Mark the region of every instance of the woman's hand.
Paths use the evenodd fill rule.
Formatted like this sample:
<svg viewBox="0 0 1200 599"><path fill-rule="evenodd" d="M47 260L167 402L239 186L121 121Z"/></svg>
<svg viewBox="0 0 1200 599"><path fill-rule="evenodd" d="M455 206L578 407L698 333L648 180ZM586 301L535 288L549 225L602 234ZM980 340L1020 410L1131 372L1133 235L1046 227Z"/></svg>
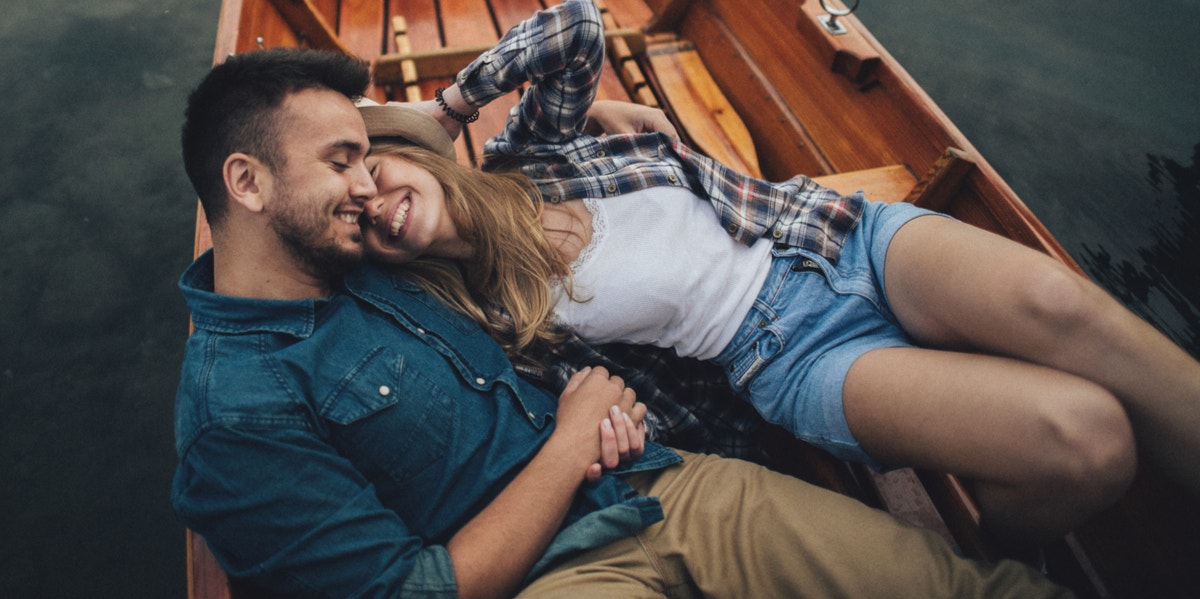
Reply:
<svg viewBox="0 0 1200 599"><path fill-rule="evenodd" d="M635 461L644 454L646 431L644 418L647 411L646 406L639 402L635 402L630 411L626 412L618 405L614 405L609 412L609 416L601 422L600 462L592 465L587 472L587 480L593 482L599 479L605 470Z"/></svg>
<svg viewBox="0 0 1200 599"><path fill-rule="evenodd" d="M588 112L588 122L585 131L591 135L662 132L678 140L677 131L661 109L630 102L607 100L596 100Z"/></svg>

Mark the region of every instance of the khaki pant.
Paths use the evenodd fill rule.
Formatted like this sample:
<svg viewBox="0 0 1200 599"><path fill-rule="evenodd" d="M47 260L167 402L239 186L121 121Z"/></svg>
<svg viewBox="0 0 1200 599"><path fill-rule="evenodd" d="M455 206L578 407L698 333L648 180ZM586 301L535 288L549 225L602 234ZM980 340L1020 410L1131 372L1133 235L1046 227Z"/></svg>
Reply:
<svg viewBox="0 0 1200 599"><path fill-rule="evenodd" d="M746 462L686 453L684 463L664 470L628 476L627 481L642 494L661 497L666 519L635 536L587 552L549 571L519 594L520 599L555 597L571 599L661 597L861 598L1070 597L1071 593L1048 582L1041 574L1013 560L990 565L957 557L942 538L843 496Z"/></svg>

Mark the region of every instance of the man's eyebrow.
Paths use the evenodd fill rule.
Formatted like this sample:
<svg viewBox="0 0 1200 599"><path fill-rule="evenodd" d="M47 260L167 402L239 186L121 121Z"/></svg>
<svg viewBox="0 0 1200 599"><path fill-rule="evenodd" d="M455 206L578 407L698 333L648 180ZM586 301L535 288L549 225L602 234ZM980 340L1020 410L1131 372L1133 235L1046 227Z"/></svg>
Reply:
<svg viewBox="0 0 1200 599"><path fill-rule="evenodd" d="M327 148L328 153L329 152L345 151L356 154L366 154L367 148L363 144L350 140L341 140L330 144Z"/></svg>

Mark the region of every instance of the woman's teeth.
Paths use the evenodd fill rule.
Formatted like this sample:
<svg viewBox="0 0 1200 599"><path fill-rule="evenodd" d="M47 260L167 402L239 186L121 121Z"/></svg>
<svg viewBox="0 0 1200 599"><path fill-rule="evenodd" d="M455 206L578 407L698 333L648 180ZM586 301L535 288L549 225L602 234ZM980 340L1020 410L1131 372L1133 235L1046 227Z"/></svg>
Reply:
<svg viewBox="0 0 1200 599"><path fill-rule="evenodd" d="M397 237L406 220L411 206L410 202L406 201L400 204L393 217L390 229L390 235L393 237Z"/></svg>

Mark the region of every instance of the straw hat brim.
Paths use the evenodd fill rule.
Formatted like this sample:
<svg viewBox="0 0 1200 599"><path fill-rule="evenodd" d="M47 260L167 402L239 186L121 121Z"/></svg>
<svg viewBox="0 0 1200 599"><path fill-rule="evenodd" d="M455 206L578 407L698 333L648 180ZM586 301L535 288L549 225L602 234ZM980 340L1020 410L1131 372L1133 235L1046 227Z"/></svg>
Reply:
<svg viewBox="0 0 1200 599"><path fill-rule="evenodd" d="M444 129L432 116L398 102L391 102L381 105L371 100L363 98L356 103L365 124L368 136L371 140L383 139L396 140L423 148L439 154L453 161L457 159L454 143Z"/></svg>

